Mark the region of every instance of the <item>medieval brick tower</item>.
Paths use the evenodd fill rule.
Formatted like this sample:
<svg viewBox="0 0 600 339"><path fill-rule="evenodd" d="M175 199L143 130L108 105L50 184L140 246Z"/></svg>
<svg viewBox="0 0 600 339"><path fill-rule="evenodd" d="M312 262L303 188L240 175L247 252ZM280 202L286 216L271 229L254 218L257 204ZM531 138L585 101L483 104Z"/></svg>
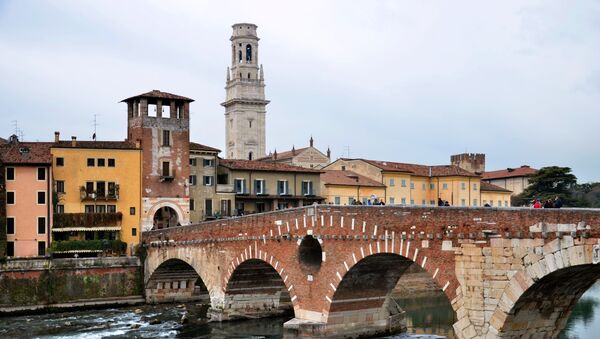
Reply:
<svg viewBox="0 0 600 339"><path fill-rule="evenodd" d="M258 38L256 33L257 25L244 23L233 24L233 33L231 37L232 58L231 67L227 67L226 86L226 99L221 105L225 107L226 141L226 158L233 159L253 159L265 156L265 126L266 106L270 101L265 100L264 87L264 75L262 66L258 62Z"/></svg>
<svg viewBox="0 0 600 339"><path fill-rule="evenodd" d="M190 219L189 204L189 105L193 100L185 97L164 92L154 90L121 101L127 103L128 109L128 141L139 143L142 149L142 211L129 211L141 214L141 229L145 231L188 224Z"/></svg>

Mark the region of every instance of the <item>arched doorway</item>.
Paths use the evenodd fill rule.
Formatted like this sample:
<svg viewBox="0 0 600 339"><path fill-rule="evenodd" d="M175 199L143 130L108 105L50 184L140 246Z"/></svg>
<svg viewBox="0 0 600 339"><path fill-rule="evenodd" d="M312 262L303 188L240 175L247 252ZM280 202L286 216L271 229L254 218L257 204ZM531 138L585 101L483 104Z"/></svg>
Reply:
<svg viewBox="0 0 600 339"><path fill-rule="evenodd" d="M163 206L158 209L155 213L153 219L153 229L160 229L178 226L180 226L178 215L176 211L172 208L168 206Z"/></svg>

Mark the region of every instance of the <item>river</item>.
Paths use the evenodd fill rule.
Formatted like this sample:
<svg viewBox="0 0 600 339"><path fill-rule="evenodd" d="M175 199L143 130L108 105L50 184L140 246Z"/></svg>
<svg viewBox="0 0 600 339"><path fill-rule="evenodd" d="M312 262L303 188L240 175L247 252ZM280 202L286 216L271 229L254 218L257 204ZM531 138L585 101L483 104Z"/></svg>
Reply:
<svg viewBox="0 0 600 339"><path fill-rule="evenodd" d="M189 303L176 305L144 305L129 307L79 311L24 316L4 317L0 318L0 338L26 337L31 338L83 338L87 339L102 338L170 338L176 337L195 338L281 338L283 331L282 324L290 318L276 318L220 323L207 323L205 317L207 305ZM410 337L429 338L439 337L455 338L451 325L455 320L455 315L443 294L425 297L396 299L401 307L406 310L408 331L412 336L403 335L389 336L394 339ZM565 329L559 338L597 338L600 331L600 284L597 283L583 295L573 312ZM182 325L181 320L186 313L188 321Z"/></svg>

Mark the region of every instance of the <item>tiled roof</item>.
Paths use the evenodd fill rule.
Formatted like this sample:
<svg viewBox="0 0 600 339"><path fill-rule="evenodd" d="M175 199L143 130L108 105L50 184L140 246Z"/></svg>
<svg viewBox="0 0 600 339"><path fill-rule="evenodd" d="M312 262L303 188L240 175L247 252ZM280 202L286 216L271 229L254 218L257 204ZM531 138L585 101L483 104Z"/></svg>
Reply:
<svg viewBox="0 0 600 339"><path fill-rule="evenodd" d="M476 174L465 170L455 165L436 165L432 166L415 164L403 163L384 161L361 159L343 159L346 160L362 160L385 171L399 172L403 172L415 175L427 177L433 176L433 177L456 176L480 177Z"/></svg>
<svg viewBox="0 0 600 339"><path fill-rule="evenodd" d="M328 170L321 173L320 178L322 183L326 185L328 184L337 185L358 186L381 187L386 187L383 183L376 181L351 171L333 170Z"/></svg>
<svg viewBox="0 0 600 339"><path fill-rule="evenodd" d="M202 151L217 152L217 153L222 151L221 150L216 148L193 142L190 142L190 150Z"/></svg>
<svg viewBox="0 0 600 339"><path fill-rule="evenodd" d="M282 153L277 152L277 159L274 159L274 155L270 155L263 157L256 159L258 160L279 160L290 159L298 155L302 152L308 149L310 147L306 147L302 148L296 149L293 152L292 150L281 152Z"/></svg>
<svg viewBox="0 0 600 339"><path fill-rule="evenodd" d="M481 191L486 191L503 192L512 193L512 191L506 189L499 186L488 183L484 181L482 181L481 184Z"/></svg>
<svg viewBox="0 0 600 339"><path fill-rule="evenodd" d="M0 138L0 145L8 143L8 141L6 139Z"/></svg>
<svg viewBox="0 0 600 339"><path fill-rule="evenodd" d="M193 99L178 95L157 90L152 90L152 91L134 96L128 98L121 101L122 102L126 102L130 101L134 99L143 98L166 99L177 100L181 100L191 102L195 101Z"/></svg>
<svg viewBox="0 0 600 339"><path fill-rule="evenodd" d="M0 156L3 162L7 164L52 164L52 158L50 150L52 143L44 142L19 142L14 144L9 144L3 145L0 149Z"/></svg>
<svg viewBox="0 0 600 339"><path fill-rule="evenodd" d="M135 143L128 141L81 141L77 140L75 148L72 145L72 141L64 141L64 140L52 144L52 147L59 148L69 148L92 149L136 149Z"/></svg>
<svg viewBox="0 0 600 339"><path fill-rule="evenodd" d="M524 165L518 168L508 168L504 170L490 171L484 172L482 178L483 180L487 180L507 178L515 177L528 176L532 175L537 173L537 169L532 168L526 165Z"/></svg>
<svg viewBox="0 0 600 339"><path fill-rule="evenodd" d="M271 162L263 162L255 160L243 160L223 159L219 161L219 165L220 165L233 170L243 170L262 171L285 172L319 173L322 172L317 170L312 169L289 165L288 164Z"/></svg>

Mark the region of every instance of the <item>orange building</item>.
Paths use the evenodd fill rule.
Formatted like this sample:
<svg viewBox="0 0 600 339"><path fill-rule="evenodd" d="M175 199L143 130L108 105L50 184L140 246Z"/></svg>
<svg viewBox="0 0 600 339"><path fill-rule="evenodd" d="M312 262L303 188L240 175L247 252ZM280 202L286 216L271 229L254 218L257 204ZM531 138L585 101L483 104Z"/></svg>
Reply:
<svg viewBox="0 0 600 339"><path fill-rule="evenodd" d="M27 257L46 256L51 239L50 234L50 226L52 222L52 160L50 151L51 143L37 143L19 142L16 136L12 136L7 145L3 146L0 152L0 156L4 165L4 170L6 197L6 227L7 239L6 252L8 257Z"/></svg>

